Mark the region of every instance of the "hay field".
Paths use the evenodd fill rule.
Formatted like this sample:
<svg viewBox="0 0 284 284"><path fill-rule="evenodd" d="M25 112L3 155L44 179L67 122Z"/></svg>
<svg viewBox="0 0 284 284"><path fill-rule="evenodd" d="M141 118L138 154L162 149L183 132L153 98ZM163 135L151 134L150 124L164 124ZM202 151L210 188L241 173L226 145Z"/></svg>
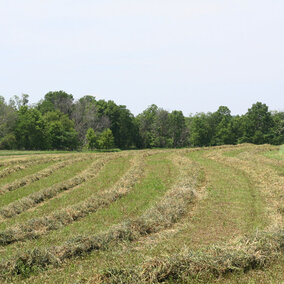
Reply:
<svg viewBox="0 0 284 284"><path fill-rule="evenodd" d="M193 149L126 151L114 153L0 152L0 283L199 283L284 283L284 149L276 146L242 144L237 146L225 146Z"/></svg>

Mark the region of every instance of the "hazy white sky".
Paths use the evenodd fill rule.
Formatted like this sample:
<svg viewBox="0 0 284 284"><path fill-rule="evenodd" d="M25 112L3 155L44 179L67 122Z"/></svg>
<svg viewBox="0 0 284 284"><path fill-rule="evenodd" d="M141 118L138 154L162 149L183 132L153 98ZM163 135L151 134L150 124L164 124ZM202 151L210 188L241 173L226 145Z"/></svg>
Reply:
<svg viewBox="0 0 284 284"><path fill-rule="evenodd" d="M0 0L0 94L6 98L23 93L29 94L31 102L36 102L51 90L63 90L74 95L76 99L85 95L94 95L98 99L111 99L120 104L125 104L136 115L152 103L169 110L180 109L186 114L203 111L214 111L221 105L226 105L231 109L233 114L246 112L253 102L260 101L269 105L270 109L284 110L284 0L278 0L103 0Z"/></svg>

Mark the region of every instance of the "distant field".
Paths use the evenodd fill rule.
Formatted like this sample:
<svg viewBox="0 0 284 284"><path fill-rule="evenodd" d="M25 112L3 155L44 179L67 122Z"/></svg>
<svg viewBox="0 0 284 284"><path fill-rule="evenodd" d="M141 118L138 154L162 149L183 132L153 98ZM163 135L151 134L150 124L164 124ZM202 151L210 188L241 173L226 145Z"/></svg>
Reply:
<svg viewBox="0 0 284 284"><path fill-rule="evenodd" d="M244 144L236 146L225 146L193 149L126 151L111 153L97 153L0 151L0 279L1 283L158 283L284 283L284 147Z"/></svg>

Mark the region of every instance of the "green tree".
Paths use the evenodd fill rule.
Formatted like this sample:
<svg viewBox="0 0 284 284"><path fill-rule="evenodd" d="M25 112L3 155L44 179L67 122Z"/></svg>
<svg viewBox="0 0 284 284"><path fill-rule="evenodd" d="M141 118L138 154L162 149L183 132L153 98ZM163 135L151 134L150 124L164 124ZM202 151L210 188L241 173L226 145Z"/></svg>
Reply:
<svg viewBox="0 0 284 284"><path fill-rule="evenodd" d="M86 135L87 145L88 149L92 150L99 147L98 146L97 140L98 138L96 134L95 135L95 131L91 128L89 128Z"/></svg>
<svg viewBox="0 0 284 284"><path fill-rule="evenodd" d="M17 143L17 147L21 149L32 150L39 150L48 149L50 146L50 142L47 124L38 110L31 108L26 107L28 106L21 106L19 110L15 128L15 135Z"/></svg>
<svg viewBox="0 0 284 284"><path fill-rule="evenodd" d="M29 101L29 95L27 94L22 94L21 97L17 96L18 95L12 96L14 97L10 99L9 105L15 109L19 110L22 106L27 106Z"/></svg>
<svg viewBox="0 0 284 284"><path fill-rule="evenodd" d="M98 139L98 145L100 149L110 149L114 147L114 137L111 130L109 129L105 129L100 135Z"/></svg>
<svg viewBox="0 0 284 284"><path fill-rule="evenodd" d="M211 113L207 113L207 114L203 113L199 113L197 114L191 118L190 127L190 144L193 146L210 146L214 132L213 131L211 121Z"/></svg>
<svg viewBox="0 0 284 284"><path fill-rule="evenodd" d="M114 138L114 142L117 147L122 148L128 148L135 145L137 141L137 128L134 116L131 113L124 105L117 105L111 100L107 102L104 100L100 100L96 102L97 109L100 119L108 118L110 123L110 128L113 134Z"/></svg>
<svg viewBox="0 0 284 284"><path fill-rule="evenodd" d="M110 127L110 121L108 117L103 114L101 116L97 108L97 103L95 97L91 96L85 96L76 101L73 107L72 114L71 116L75 124L75 128L78 133L80 142L83 146L86 142L86 134L88 129L91 128L97 133L103 131L103 129Z"/></svg>
<svg viewBox="0 0 284 284"><path fill-rule="evenodd" d="M181 111L173 111L169 116L170 136L173 142L173 147L182 147L187 145L188 136L188 132L183 114Z"/></svg>
<svg viewBox="0 0 284 284"><path fill-rule="evenodd" d="M78 145L78 134L74 128L74 122L69 119L67 115L62 113L59 111L55 111L51 112L47 112L44 116L44 118L47 123L48 130L50 142L50 146L52 149L63 150L69 150L76 149Z"/></svg>
<svg viewBox="0 0 284 284"><path fill-rule="evenodd" d="M214 145L233 144L235 143L234 136L232 132L232 119L231 112L229 108L225 106L220 106L216 112L212 114L212 125L214 132L211 143L209 144Z"/></svg>
<svg viewBox="0 0 284 284"><path fill-rule="evenodd" d="M156 134L154 128L154 126L156 119L158 111L158 107L153 104L150 106L140 114L137 117L137 122L139 129L139 133L141 141L141 147L143 148L147 148L158 147Z"/></svg>
<svg viewBox="0 0 284 284"><path fill-rule="evenodd" d="M7 105L3 97L0 96L0 149L12 149L16 148L16 141L14 133L13 133L17 117L17 112L16 110L11 104Z"/></svg>
<svg viewBox="0 0 284 284"><path fill-rule="evenodd" d="M43 114L49 112L58 110L63 113L68 115L70 117L71 115L73 104L74 99L72 95L65 92L61 90L61 91L48 92L45 96L43 100L38 103L37 107L39 111Z"/></svg>
<svg viewBox="0 0 284 284"><path fill-rule="evenodd" d="M244 133L241 142L248 142L256 144L270 143L273 139L272 128L275 126L272 117L271 112L268 111L268 106L260 102L256 102L258 103L252 105L252 106L244 116L243 121Z"/></svg>
<svg viewBox="0 0 284 284"><path fill-rule="evenodd" d="M274 112L273 111L272 116L274 123L272 124L274 124L273 128L271 128L272 137L271 142L272 144L279 145L284 144L284 112Z"/></svg>

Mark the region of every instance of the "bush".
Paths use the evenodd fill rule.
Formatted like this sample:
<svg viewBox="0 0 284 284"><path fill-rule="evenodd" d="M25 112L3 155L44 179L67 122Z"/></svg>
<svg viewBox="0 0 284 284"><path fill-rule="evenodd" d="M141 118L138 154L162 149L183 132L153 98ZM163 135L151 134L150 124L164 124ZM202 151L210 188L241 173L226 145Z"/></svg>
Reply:
<svg viewBox="0 0 284 284"><path fill-rule="evenodd" d="M16 148L16 138L14 134L10 133L11 134L7 134L4 138L1 139L0 144L0 149L2 149L11 150Z"/></svg>

